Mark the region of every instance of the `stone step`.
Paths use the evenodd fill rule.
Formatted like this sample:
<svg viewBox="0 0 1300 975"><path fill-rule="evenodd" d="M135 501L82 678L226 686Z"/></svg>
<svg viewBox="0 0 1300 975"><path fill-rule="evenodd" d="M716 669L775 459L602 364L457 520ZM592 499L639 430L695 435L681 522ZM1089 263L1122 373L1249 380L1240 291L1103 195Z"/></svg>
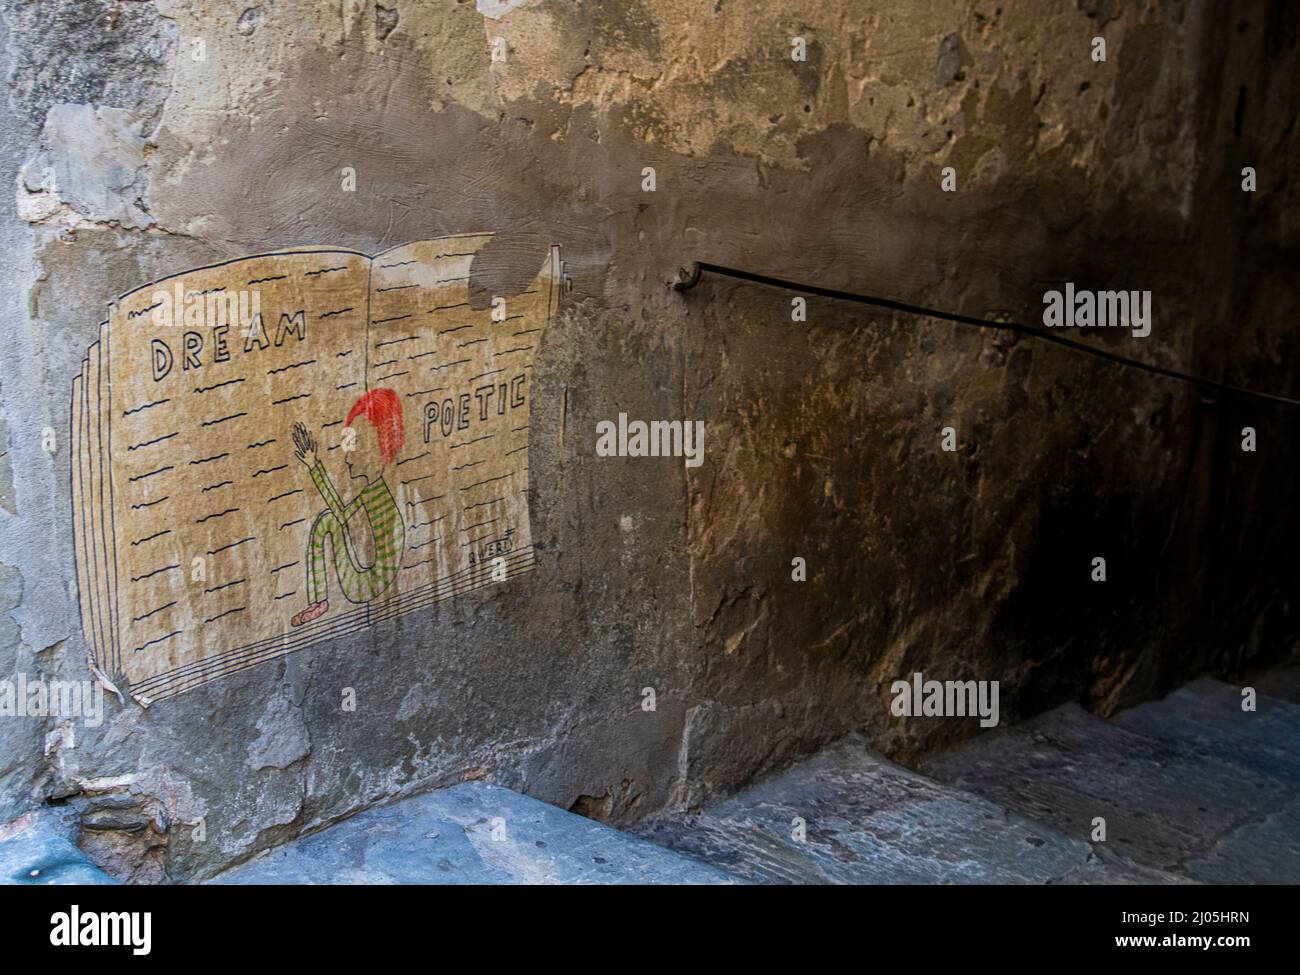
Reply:
<svg viewBox="0 0 1300 975"><path fill-rule="evenodd" d="M1096 855L1088 843L897 766L870 750L862 739L851 736L780 775L750 787L698 815L662 818L640 830L647 838L750 881L768 883L885 884L896 883L1154 883L1174 878L1126 862L1108 852ZM793 834L796 816L805 822L806 838L800 841Z"/></svg>
<svg viewBox="0 0 1300 975"><path fill-rule="evenodd" d="M54 811L46 809L26 814L0 828L0 885L109 885L117 883L91 861L72 841L73 827Z"/></svg>
<svg viewBox="0 0 1300 975"><path fill-rule="evenodd" d="M1232 832L1222 838L1209 850L1189 860L1186 873L1204 883L1229 884L1295 884L1300 878L1300 798L1292 798L1282 809L1250 816Z"/></svg>
<svg viewBox="0 0 1300 975"><path fill-rule="evenodd" d="M1211 679L1201 679L1176 691L1160 701L1137 706L1114 716L1112 722L1131 731L1162 739L1180 741L1199 754L1224 760L1264 775L1280 778L1300 788L1300 706L1261 694L1256 697L1256 711L1242 711L1241 688Z"/></svg>
<svg viewBox="0 0 1300 975"><path fill-rule="evenodd" d="M223 884L721 884L736 882L723 872L640 839L540 801L486 782L468 782L364 811L229 870L209 882Z"/></svg>
<svg viewBox="0 0 1300 975"><path fill-rule="evenodd" d="M1282 835L1291 821L1296 790L1292 783L1205 752L1184 742L1153 737L1096 717L1069 704L1013 728L984 735L922 763L920 770L954 787L968 790L1083 840L1090 837L1095 816L1106 820L1105 848L1150 867L1209 882L1264 880L1260 863L1233 853L1267 838L1275 855L1264 874L1271 880L1300 881L1300 858L1295 855L1295 841Z"/></svg>

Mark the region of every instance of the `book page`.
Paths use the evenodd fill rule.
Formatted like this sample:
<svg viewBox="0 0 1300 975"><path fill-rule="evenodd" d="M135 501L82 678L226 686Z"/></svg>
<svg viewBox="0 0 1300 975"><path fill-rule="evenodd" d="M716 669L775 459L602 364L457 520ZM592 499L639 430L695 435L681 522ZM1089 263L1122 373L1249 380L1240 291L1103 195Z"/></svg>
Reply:
<svg viewBox="0 0 1300 975"><path fill-rule="evenodd" d="M129 293L111 308L107 372L111 377L112 399L100 411L111 425L105 456L111 468L106 533L116 544L116 570L108 574L124 673L138 696L155 699L283 652L292 640L325 639L333 619L290 630L291 609L304 597L303 553L316 509L311 472L296 456L293 425L303 423L324 456L335 443L345 414L364 382L369 259L357 253L325 250L274 254L186 272ZM93 428L106 419L91 413L91 464L96 464Z"/></svg>
<svg viewBox="0 0 1300 975"><path fill-rule="evenodd" d="M401 556L391 579L375 601L374 619L399 614L528 571L535 565L528 511L528 442L533 360L558 296L558 247L539 257L540 273L522 294L497 297L492 308L473 309L469 303L469 279L474 258L491 237L483 233L409 244L375 257L372 273L369 390L390 390L401 416L401 445L389 462L370 467L387 482L400 516Z"/></svg>

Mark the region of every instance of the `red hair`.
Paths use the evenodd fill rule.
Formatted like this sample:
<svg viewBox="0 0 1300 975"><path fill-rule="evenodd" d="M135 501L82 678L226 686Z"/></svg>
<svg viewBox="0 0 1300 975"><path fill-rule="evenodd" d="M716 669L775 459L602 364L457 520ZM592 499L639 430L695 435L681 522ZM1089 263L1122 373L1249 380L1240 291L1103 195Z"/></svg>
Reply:
<svg viewBox="0 0 1300 975"><path fill-rule="evenodd" d="M350 427L357 416L364 415L377 430L381 460L384 465L390 464L402 446L404 435L401 401L392 389L378 388L367 392L358 399L347 415L346 425Z"/></svg>

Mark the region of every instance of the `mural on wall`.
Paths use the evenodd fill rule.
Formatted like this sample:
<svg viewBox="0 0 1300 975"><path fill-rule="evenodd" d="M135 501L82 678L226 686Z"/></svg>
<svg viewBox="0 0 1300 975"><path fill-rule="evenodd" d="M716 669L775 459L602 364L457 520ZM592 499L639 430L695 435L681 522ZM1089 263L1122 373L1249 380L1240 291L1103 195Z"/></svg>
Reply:
<svg viewBox="0 0 1300 975"><path fill-rule="evenodd" d="M245 258L178 274L130 292L113 303L72 387L72 510L82 625L96 665L146 705L265 661L534 569L528 510L528 443L534 355L560 299L563 271L556 246L529 288L476 311L469 302L470 265L492 235L478 233L411 243L373 257L343 249L300 249Z"/></svg>

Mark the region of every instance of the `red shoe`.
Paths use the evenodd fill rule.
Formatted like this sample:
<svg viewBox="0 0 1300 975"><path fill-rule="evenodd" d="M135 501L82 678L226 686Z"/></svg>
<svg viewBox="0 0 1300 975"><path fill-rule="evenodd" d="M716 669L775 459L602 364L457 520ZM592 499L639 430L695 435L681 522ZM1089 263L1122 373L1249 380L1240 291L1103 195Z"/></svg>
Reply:
<svg viewBox="0 0 1300 975"><path fill-rule="evenodd" d="M315 604L309 606L291 619L291 626L296 627L312 621L318 618L328 610L329 605L327 600L323 600Z"/></svg>

